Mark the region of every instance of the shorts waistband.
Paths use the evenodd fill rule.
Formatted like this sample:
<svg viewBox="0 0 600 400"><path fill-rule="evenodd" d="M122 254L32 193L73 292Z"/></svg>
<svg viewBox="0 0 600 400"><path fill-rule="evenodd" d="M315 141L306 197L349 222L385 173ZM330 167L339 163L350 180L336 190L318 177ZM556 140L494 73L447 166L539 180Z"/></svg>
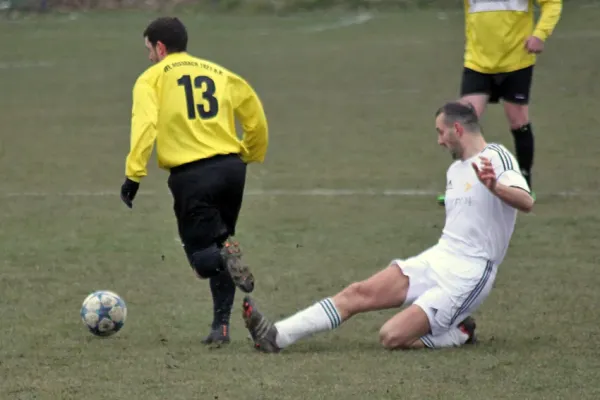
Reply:
<svg viewBox="0 0 600 400"><path fill-rule="evenodd" d="M219 154L214 156L193 161L174 167L170 168L170 174L177 174L195 167L214 164L214 163L222 161L227 159L240 158L239 154L232 153L230 154Z"/></svg>

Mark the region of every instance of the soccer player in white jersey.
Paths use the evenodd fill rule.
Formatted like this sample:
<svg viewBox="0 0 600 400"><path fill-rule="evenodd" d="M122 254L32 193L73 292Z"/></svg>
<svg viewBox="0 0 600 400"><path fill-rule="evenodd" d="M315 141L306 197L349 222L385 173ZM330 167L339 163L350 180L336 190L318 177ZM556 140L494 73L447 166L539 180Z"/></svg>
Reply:
<svg viewBox="0 0 600 400"><path fill-rule="evenodd" d="M326 298L284 320L272 324L258 309L249 295L243 299L243 316L256 348L265 352L278 352L300 339L316 333L336 328L356 314L371 311L407 306L383 325L379 334L381 344L387 349L404 349L456 347L475 341L475 322L471 316L489 295L499 267L505 256L515 226L517 211L529 212L535 203L527 183L514 156L502 145L485 142L474 107L453 101L440 108L436 114L436 129L438 133L438 144L448 150L454 161L447 170L446 219L444 228L438 243L413 258L393 260L390 265L364 281L353 283L334 296Z"/></svg>

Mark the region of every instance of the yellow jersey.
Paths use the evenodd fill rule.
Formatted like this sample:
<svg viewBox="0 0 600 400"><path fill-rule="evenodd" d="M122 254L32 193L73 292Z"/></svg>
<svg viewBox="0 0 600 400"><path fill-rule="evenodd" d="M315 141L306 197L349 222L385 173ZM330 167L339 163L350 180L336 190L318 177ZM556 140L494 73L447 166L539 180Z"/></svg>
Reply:
<svg viewBox="0 0 600 400"><path fill-rule="evenodd" d="M463 66L482 73L498 73L515 71L535 64L536 55L528 53L525 47L526 38L533 35L544 41L550 36L559 20L562 10L562 0L535 0L542 10L537 24L534 23L534 0L464 0L465 18L465 30L466 42Z"/></svg>
<svg viewBox="0 0 600 400"><path fill-rule="evenodd" d="M268 144L268 126L262 103L253 89L243 78L212 62L192 56L185 52L169 54L139 76L134 85L131 124L130 150L126 160L126 177L138 183L147 173L147 164L155 143L158 166L166 170L183 164L221 154L239 154L244 162L263 162ZM243 132L241 140L237 137L235 117L239 119Z"/></svg>

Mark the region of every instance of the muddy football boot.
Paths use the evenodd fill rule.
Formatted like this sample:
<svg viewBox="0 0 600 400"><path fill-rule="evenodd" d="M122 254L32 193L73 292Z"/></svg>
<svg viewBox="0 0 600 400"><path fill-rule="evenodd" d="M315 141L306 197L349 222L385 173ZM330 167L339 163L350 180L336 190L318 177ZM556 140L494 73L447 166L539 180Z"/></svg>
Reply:
<svg viewBox="0 0 600 400"><path fill-rule="evenodd" d="M202 340L202 344L211 345L218 347L222 345L230 343L229 329L229 325L221 325L215 329L213 328L208 336Z"/></svg>
<svg viewBox="0 0 600 400"><path fill-rule="evenodd" d="M464 333L468 335L469 335L469 337L465 343L466 344L476 344L477 342L477 338L475 333L476 325L475 320L471 317L467 317L466 319L461 322L458 326L459 329Z"/></svg>
<svg viewBox="0 0 600 400"><path fill-rule="evenodd" d="M278 353L281 349L276 345L277 330L273 323L268 320L257 308L253 300L248 296L246 296L243 301L243 317L246 326L253 340L255 349L267 353Z"/></svg>
<svg viewBox="0 0 600 400"><path fill-rule="evenodd" d="M251 293L254 289L254 278L247 265L242 262L242 252L237 242L227 241L221 251L221 255L225 263L227 270L236 286L246 293Z"/></svg>

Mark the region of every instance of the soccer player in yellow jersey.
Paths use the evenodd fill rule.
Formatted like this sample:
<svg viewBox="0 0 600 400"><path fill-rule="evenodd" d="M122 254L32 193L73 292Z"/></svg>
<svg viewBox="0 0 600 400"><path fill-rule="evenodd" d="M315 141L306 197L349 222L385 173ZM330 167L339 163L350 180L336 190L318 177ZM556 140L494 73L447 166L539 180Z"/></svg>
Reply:
<svg viewBox="0 0 600 400"><path fill-rule="evenodd" d="M268 141L268 125L261 101L253 89L244 79L223 67L187 53L188 36L185 26L176 18L158 18L148 25L143 35L150 59L154 64L139 76L133 89L130 150L126 160L126 178L121 190L121 199L131 209L141 180L147 173L147 164L155 143L159 167L169 171L168 185L174 200L174 213L185 252L192 267L200 278L209 280L214 306L214 315L211 332L203 343L229 343L229 323L236 287L248 293L254 289L254 277L242 260L238 243L232 241L242 201L248 162L264 162ZM239 118L244 132L241 140L236 136L235 117Z"/></svg>
<svg viewBox="0 0 600 400"><path fill-rule="evenodd" d="M528 108L533 71L537 55L543 51L545 41L549 38L558 22L562 11L562 0L464 0L466 41L461 89L462 101L471 103L475 107L478 117L482 115L488 103L498 103L502 98L506 115L514 140L516 157L522 173L531 188L531 173L534 156L534 137L530 121ZM534 3L540 5L541 11L537 24L534 20ZM440 196L439 200L442 205L444 197Z"/></svg>

